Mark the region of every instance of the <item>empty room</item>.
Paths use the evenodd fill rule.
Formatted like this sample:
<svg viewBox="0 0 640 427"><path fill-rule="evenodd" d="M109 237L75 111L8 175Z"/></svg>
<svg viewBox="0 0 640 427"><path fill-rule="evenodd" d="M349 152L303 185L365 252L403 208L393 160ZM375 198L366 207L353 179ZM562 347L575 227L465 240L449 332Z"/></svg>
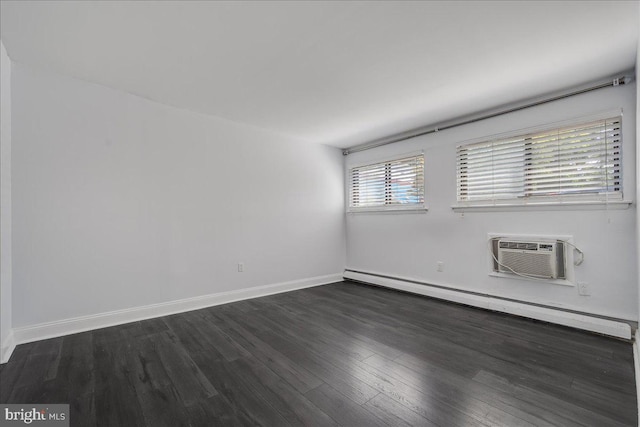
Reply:
<svg viewBox="0 0 640 427"><path fill-rule="evenodd" d="M0 1L0 426L9 426L393 426L638 426L638 324L640 305L637 119L640 3L632 1Z"/></svg>

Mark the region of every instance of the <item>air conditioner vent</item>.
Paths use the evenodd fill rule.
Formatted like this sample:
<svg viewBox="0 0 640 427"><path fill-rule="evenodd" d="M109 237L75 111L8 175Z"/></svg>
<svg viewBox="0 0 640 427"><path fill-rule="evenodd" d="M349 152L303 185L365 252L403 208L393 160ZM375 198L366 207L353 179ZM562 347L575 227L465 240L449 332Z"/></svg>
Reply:
<svg viewBox="0 0 640 427"><path fill-rule="evenodd" d="M560 241L524 241L505 239L499 239L497 245L493 247L494 254L494 271L504 273L528 277L551 279L565 279L565 273L564 244Z"/></svg>
<svg viewBox="0 0 640 427"><path fill-rule="evenodd" d="M507 249L514 249L529 250L538 251L538 243L528 242L503 241L500 241L500 248Z"/></svg>

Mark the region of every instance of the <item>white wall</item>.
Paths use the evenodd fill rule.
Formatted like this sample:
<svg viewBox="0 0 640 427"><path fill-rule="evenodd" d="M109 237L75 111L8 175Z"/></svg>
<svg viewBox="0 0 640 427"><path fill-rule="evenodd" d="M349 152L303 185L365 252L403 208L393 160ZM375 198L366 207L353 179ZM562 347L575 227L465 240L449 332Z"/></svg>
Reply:
<svg viewBox="0 0 640 427"><path fill-rule="evenodd" d="M635 172L636 104L636 88L634 84L601 90L437 133L414 138L410 140L350 155L346 159L347 166L365 163L419 150L425 152L426 199L429 209L427 213L397 214L361 213L347 214L347 269L404 278L497 296L625 319L638 320L638 292L636 244L636 205L626 210L481 212L454 213L451 208L456 202L456 174L455 151L457 143L480 137L565 120L623 107L624 191L626 198L634 199L636 192ZM526 280L489 277L487 233L504 234L573 235L576 245L585 252L585 262L575 270L576 280L589 282L592 296L580 296L576 287L548 284ZM437 260L445 263L443 272L436 272Z"/></svg>
<svg viewBox="0 0 640 427"><path fill-rule="evenodd" d="M12 238L11 222L11 143L11 63L4 46L0 40L0 178L0 360L3 360L4 352L8 352L10 334L12 326L11 321L12 312L11 308L12 292L12 248L11 244Z"/></svg>
<svg viewBox="0 0 640 427"><path fill-rule="evenodd" d="M215 293L339 273L344 267L344 223L343 158L338 148L300 143L251 127L157 104L119 91L14 64L13 73L13 234L14 328L46 322ZM244 262L245 273L237 272L237 262Z"/></svg>
<svg viewBox="0 0 640 427"><path fill-rule="evenodd" d="M640 150L637 150L636 155L636 200L640 200ZM636 224L637 258L637 265L640 266L640 210L636 210ZM640 77L640 73L639 69L640 65L640 40L638 40L636 49L637 53L635 71L636 83ZM637 92L636 93L636 118L640 112L640 85L636 85ZM639 290L639 298L638 302L639 306L639 314L640 312L640 269L636 277ZM637 140L640 140L640 125L636 129ZM640 10L639 8L638 21L638 25L640 28ZM640 393L638 393L639 404L640 402ZM637 378L638 384L640 384L640 378ZM640 410L639 412L639 418L640 416Z"/></svg>
<svg viewBox="0 0 640 427"><path fill-rule="evenodd" d="M639 426L640 424L640 368L639 351L640 329L636 329L634 339L634 358L637 396L639 411ZM636 234L637 254L636 265L640 266L640 210L636 209ZM636 200L640 200L640 150L636 150ZM638 68L640 67L640 40L638 40L636 48L637 54L635 68L635 79L636 83L640 77L640 72ZM636 119L640 110L640 85L636 85ZM639 290L638 310L640 314L640 267L636 278L636 284ZM640 140L640 125L636 129L637 140ZM638 10L638 27L640 27L640 9Z"/></svg>

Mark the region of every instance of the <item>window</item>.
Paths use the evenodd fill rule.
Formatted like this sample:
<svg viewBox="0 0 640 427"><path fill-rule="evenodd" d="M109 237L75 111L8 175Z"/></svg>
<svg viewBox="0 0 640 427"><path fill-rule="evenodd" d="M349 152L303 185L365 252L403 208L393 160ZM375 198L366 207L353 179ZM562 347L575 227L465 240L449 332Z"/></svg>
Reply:
<svg viewBox="0 0 640 427"><path fill-rule="evenodd" d="M350 169L349 211L415 209L424 208L424 155L420 155L356 167Z"/></svg>
<svg viewBox="0 0 640 427"><path fill-rule="evenodd" d="M622 200L621 145L621 116L580 123L576 125L546 130L508 138L492 140L457 146L457 200L460 205L488 204L526 204L540 202L564 202Z"/></svg>

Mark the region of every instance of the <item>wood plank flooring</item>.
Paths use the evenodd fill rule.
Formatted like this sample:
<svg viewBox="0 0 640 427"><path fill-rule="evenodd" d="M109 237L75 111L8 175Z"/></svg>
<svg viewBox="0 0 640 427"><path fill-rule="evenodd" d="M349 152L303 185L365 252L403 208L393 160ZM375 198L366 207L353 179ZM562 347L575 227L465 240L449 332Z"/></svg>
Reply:
<svg viewBox="0 0 640 427"><path fill-rule="evenodd" d="M72 426L194 426L243 425L284 426L291 425L334 426L638 426L632 344L566 328L375 287L343 282L17 346L11 360L0 369L0 403L70 403Z"/></svg>

